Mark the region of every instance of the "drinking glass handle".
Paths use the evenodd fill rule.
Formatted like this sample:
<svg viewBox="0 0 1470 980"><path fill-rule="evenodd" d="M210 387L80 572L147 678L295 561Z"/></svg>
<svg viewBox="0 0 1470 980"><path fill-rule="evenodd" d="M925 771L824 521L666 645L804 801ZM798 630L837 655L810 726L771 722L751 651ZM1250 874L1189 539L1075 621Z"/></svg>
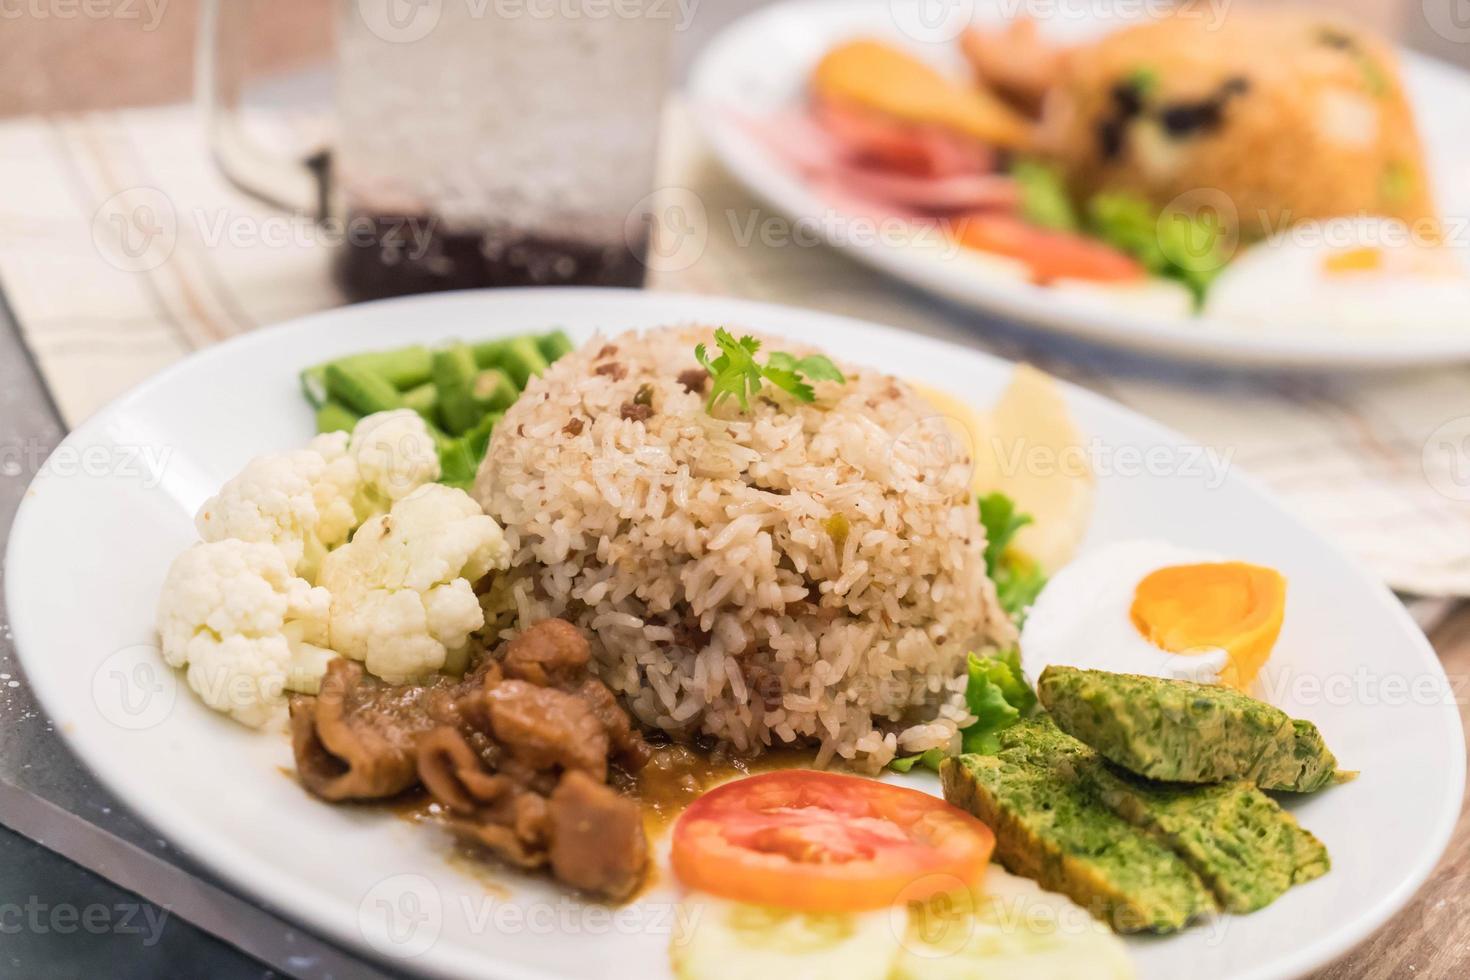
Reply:
<svg viewBox="0 0 1470 980"><path fill-rule="evenodd" d="M312 214L320 220L328 215L328 197L326 153L318 153L304 159L294 159L269 151L251 139L241 123L240 106L251 4L242 0L206 0L202 6L196 56L196 96L211 156L226 179L238 188L270 204L292 212Z"/></svg>

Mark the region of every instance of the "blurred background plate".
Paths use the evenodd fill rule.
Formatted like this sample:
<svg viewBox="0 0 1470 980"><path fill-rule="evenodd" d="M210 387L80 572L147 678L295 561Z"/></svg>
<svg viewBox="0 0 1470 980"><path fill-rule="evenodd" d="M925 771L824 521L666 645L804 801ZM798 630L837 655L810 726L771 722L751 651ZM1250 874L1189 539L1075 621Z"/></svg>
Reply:
<svg viewBox="0 0 1470 980"><path fill-rule="evenodd" d="M1071 294L988 273L972 255L949 258L877 236L843 233L843 217L788 165L751 136L749 123L802 105L811 67L835 42L869 36L914 49L926 59L964 71L954 40L965 23L1003 25L1030 5L984 0L941 5L912 0L795 0L757 11L725 29L703 51L691 72L688 91L713 152L736 179L777 211L808 226L850 257L962 306L1015 319L1030 326L1146 353L1217 364L1348 369L1363 369L1470 360L1470 313L1459 330L1415 329L1412 324L1381 332L1245 327L1198 317L1165 315L1091 294ZM1470 207L1470 74L1415 52L1400 51L1401 65L1424 142L1439 210L1453 235ZM1068 42L1096 38L1137 18L1100 15L1115 5L1060 4L1040 23L1045 36ZM1119 4L1120 12L1148 11L1148 4Z"/></svg>

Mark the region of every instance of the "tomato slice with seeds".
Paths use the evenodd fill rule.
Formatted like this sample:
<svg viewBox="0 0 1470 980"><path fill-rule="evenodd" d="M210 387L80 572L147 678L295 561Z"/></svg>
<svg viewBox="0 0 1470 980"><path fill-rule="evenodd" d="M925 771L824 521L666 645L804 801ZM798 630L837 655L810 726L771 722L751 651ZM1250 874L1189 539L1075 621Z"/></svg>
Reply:
<svg viewBox="0 0 1470 980"><path fill-rule="evenodd" d="M969 814L929 794L868 779L810 770L788 770L752 776L716 787L695 801L683 814L674 828L671 858L675 873L686 886L733 900L805 911L853 911L881 908L901 901L920 900L980 881L995 845L991 829Z"/></svg>
<svg viewBox="0 0 1470 980"><path fill-rule="evenodd" d="M1103 282L1139 281L1145 277L1145 268L1130 256L1100 241L1078 234L1041 228L1009 215L979 212L959 218L955 226L955 237L963 246L1008 257L1024 263L1037 281L1045 283L1058 279L1073 279Z"/></svg>

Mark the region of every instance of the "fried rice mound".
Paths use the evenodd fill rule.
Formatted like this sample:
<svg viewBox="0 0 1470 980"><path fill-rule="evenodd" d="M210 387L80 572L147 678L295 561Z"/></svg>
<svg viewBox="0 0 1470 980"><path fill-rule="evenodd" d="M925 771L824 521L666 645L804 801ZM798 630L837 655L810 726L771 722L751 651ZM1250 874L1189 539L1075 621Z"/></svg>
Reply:
<svg viewBox="0 0 1470 980"><path fill-rule="evenodd" d="M970 720L963 701L968 651L1013 642L1015 629L998 605L984 566L985 537L970 490L971 449L929 403L905 382L873 370L841 364L846 382L822 381L809 405L767 384L744 410L733 397L708 410L709 377L694 358L697 343L713 348L713 327L675 327L594 339L535 379L497 427L473 491L480 504L503 526L514 555L511 569L484 599L492 628L506 633L552 616L573 621L592 637L593 668L644 725L684 740L710 736L745 754L780 745L816 746L819 766L838 756L861 768L878 769L898 754L956 745L958 729ZM764 338L764 351L813 352L802 345Z"/></svg>

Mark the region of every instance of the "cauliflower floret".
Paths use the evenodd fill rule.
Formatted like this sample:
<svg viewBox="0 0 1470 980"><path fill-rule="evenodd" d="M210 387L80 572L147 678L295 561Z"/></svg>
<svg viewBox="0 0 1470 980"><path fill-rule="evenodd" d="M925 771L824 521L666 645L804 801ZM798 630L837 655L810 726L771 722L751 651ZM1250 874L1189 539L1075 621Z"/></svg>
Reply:
<svg viewBox="0 0 1470 980"><path fill-rule="evenodd" d="M157 615L163 657L172 667L187 667L186 681L206 704L249 726L260 727L283 717L286 689L311 690L318 682L333 654L326 649L331 598L328 592L293 574L280 550L273 544L232 539L195 544L176 558L164 582Z"/></svg>
<svg viewBox="0 0 1470 980"><path fill-rule="evenodd" d="M307 449L258 457L203 505L196 517L196 528L207 543L235 539L276 545L292 572L314 582L324 554L346 542L353 530L369 517L386 512L393 502L439 476L439 462L434 443L421 417L407 409L369 415L359 423L351 437L341 431L319 435Z"/></svg>
<svg viewBox="0 0 1470 980"><path fill-rule="evenodd" d="M330 647L342 655L364 661L368 672L398 684L433 673L461 659L471 634L485 622L473 585L491 571L508 568L511 553L498 524L461 490L430 483L394 505L389 513L365 521L350 543L329 554L323 563L320 581L330 594Z"/></svg>
<svg viewBox="0 0 1470 980"><path fill-rule="evenodd" d="M358 422L352 434L348 449L357 466L362 484L362 493L376 514L386 512L394 503L405 498L422 486L437 481L441 471L437 447L423 419L413 410L399 409L369 415Z"/></svg>

